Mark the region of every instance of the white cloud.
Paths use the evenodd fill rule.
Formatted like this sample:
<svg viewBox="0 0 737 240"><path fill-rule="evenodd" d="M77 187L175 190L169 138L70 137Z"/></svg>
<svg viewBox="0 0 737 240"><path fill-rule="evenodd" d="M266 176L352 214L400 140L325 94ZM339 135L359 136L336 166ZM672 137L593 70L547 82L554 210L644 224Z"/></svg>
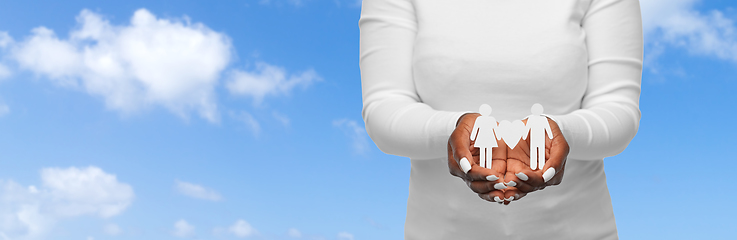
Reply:
<svg viewBox="0 0 737 240"><path fill-rule="evenodd" d="M220 194L214 190L195 184L187 182L176 180L175 183L175 187L178 192L184 195L199 199L214 201L220 201L222 198Z"/></svg>
<svg viewBox="0 0 737 240"><path fill-rule="evenodd" d="M6 66L4 64L0 63L0 80L2 80L11 76L12 74L11 70Z"/></svg>
<svg viewBox="0 0 737 240"><path fill-rule="evenodd" d="M111 223L104 226L103 231L107 234L113 236L121 234L122 232L121 228L116 224L112 223Z"/></svg>
<svg viewBox="0 0 737 240"><path fill-rule="evenodd" d="M737 62L737 27L732 19L726 17L722 11L713 10L705 14L698 11L694 6L700 0L647 0L641 2L644 32L648 44L655 45L654 51L662 51L657 44L664 42L672 46L686 49L693 54L712 56L722 59ZM659 53L651 54L650 57L657 57Z"/></svg>
<svg viewBox="0 0 737 240"><path fill-rule="evenodd" d="M152 106L162 106L183 117L187 116L189 111L196 111L204 118L214 122L218 120L218 113L213 90L222 72L230 61L232 49L230 39L224 34L213 31L201 23L190 23L188 19L182 20L158 18L144 8L136 11L127 25L113 25L100 15L84 9L77 17L79 26L69 33L69 39L59 39L52 30L42 27L32 29L32 35L12 48L12 55L22 68L47 77L64 86L80 86L89 93L104 98L107 107L126 113L131 113Z"/></svg>
<svg viewBox="0 0 737 240"><path fill-rule="evenodd" d="M0 49L6 48L8 46L12 43L14 42L14 41L10 35L6 32L4 31L0 31Z"/></svg>
<svg viewBox="0 0 737 240"><path fill-rule="evenodd" d="M120 214L132 202L134 195L132 188L127 184L118 182L115 175L109 174L96 167L89 167L80 169L72 167L67 169L55 168L46 168L41 170L42 187L38 188L34 186L25 187L10 180L6 181L0 180L0 236L10 239L34 239L43 237L52 229L56 222L67 218L85 215L91 215L106 218Z"/></svg>
<svg viewBox="0 0 737 240"><path fill-rule="evenodd" d="M260 123L251 114L245 111L242 111L238 112L230 112L231 116L232 117L237 120L245 124L248 129L252 132L254 136L259 136L261 129Z"/></svg>
<svg viewBox="0 0 737 240"><path fill-rule="evenodd" d="M295 228L291 228L287 230L287 235L294 238L300 238L302 237L302 233L297 229Z"/></svg>
<svg viewBox="0 0 737 240"><path fill-rule="evenodd" d="M337 234L337 239L342 240L354 240L354 236L351 234L347 232L341 232Z"/></svg>
<svg viewBox="0 0 737 240"><path fill-rule="evenodd" d="M289 127L290 125L290 120L287 116L275 111L272 112L273 117L285 127Z"/></svg>
<svg viewBox="0 0 737 240"><path fill-rule="evenodd" d="M333 120L333 126L339 128L345 135L351 139L351 145L353 149L356 153L362 154L369 150L369 145L368 136L363 125L356 122L357 121L346 119Z"/></svg>
<svg viewBox="0 0 737 240"><path fill-rule="evenodd" d="M181 219L174 223L174 229L171 234L177 237L183 237L181 238L194 236L195 231L195 227L188 223L183 219Z"/></svg>
<svg viewBox="0 0 737 240"><path fill-rule="evenodd" d="M42 26L32 29L31 34L20 41L15 41L5 32L0 32L0 44L2 59L15 61L9 65L0 61L0 79L7 78L13 74L16 67L48 79L57 85L83 91L103 99L107 108L128 115L154 108L165 108L187 120L193 111L211 122L219 122L220 118L215 90L222 78L230 94L252 98L254 105L260 105L266 97L288 96L297 86L304 88L322 79L312 68L301 72L289 73L282 67L260 62L254 63L254 69L227 69L235 51L228 36L210 29L202 23L191 23L186 16L181 19L159 18L144 8L135 12L127 24L113 24L100 14L84 9L76 18L78 25L68 33L66 38L61 38L52 30ZM291 4L300 5L302 0L290 0ZM255 121L247 121L248 125L254 125ZM276 118L284 124L283 118Z"/></svg>
<svg viewBox="0 0 737 240"><path fill-rule="evenodd" d="M242 238L243 238L255 235L257 232L249 223L244 220L240 219L233 224L233 225L228 228L228 231L237 237Z"/></svg>
<svg viewBox="0 0 737 240"><path fill-rule="evenodd" d="M10 180L6 181L0 180L0 234L6 239L24 238L31 239L42 237L52 228L56 220L52 214L46 213L44 208L48 207L52 199L46 195L43 196L38 193L34 193L21 185Z"/></svg>
<svg viewBox="0 0 737 240"><path fill-rule="evenodd" d="M14 42L14 41L7 32L1 31L0 32L0 50L2 50L6 48ZM0 80L7 78L12 75L10 68L9 68L1 62L0 63ZM1 58L0 61L2 60Z"/></svg>
<svg viewBox="0 0 737 240"><path fill-rule="evenodd" d="M57 209L58 214L66 216L77 216L86 214L95 215L105 218L111 217L119 214L129 206L134 197L133 189L130 185L118 182L115 175L109 174L96 167L89 167L82 169L72 167L67 169L53 168L46 168L41 171L41 176L44 187L59 205Z"/></svg>
<svg viewBox="0 0 737 240"><path fill-rule="evenodd" d="M299 86L306 87L317 81L321 81L321 78L314 70L310 69L297 74L288 75L284 68L272 65L262 62L256 62L256 68L253 72L238 70L234 70L230 72L226 86L232 94L251 97L256 105L260 104L266 96L271 96L288 95L295 87Z"/></svg>
<svg viewBox="0 0 737 240"><path fill-rule="evenodd" d="M63 85L71 85L74 83L69 79L74 77L82 70L80 65L82 62L82 58L73 44L67 41L59 40L53 31L44 27L39 27L32 30L33 36L24 42L20 43L20 47L14 50L14 56L19 63L21 67L30 69L38 73L47 74L50 78L59 80Z"/></svg>

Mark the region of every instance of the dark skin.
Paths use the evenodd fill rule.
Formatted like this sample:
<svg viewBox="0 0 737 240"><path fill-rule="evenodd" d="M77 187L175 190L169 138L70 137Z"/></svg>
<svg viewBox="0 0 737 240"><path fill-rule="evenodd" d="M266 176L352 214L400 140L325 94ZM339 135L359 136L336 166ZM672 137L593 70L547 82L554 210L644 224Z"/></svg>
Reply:
<svg viewBox="0 0 737 240"><path fill-rule="evenodd" d="M515 148L511 150L502 139L497 142L499 146L492 149L492 169L483 168L479 164L479 149L474 147L470 137L476 118L481 115L477 113L468 113L459 118L454 131L449 138L448 147L448 160L449 170L451 174L464 180L471 190L478 194L481 199L496 203L495 198L504 199L503 204L508 205L511 201L516 201L535 191L541 190L548 186L552 186L560 184L563 178L567 156L570 149L558 125L554 121L547 119L552 131L553 139L545 137L545 166L536 170L530 170L530 142L529 133L525 140L520 140ZM460 162L465 156L471 164L471 168L466 174L460 167ZM556 172L554 176L546 182L543 178L543 174L550 168L554 168ZM498 183L505 183L506 189L495 189L494 186ZM493 181L486 180L488 175L494 175L500 179ZM527 180L520 179L520 173L527 176ZM514 186L509 186L511 181L515 181ZM526 124L526 119L522 121Z"/></svg>
<svg viewBox="0 0 737 240"><path fill-rule="evenodd" d="M448 159L449 169L451 174L464 180L471 190L478 194L481 198L494 203L494 197L504 198L505 193L501 190L495 189L494 185L498 183L503 183L503 177L506 173L506 153L507 147L504 141L497 141L498 147L493 148L492 153L492 169L483 168L479 164L479 149L474 147L470 137L476 118L481 115L477 113L470 113L462 116L459 120L453 133L451 134L448 145ZM466 173L460 168L459 161L465 156L471 163L472 168ZM497 181L490 181L486 178L491 175L498 177Z"/></svg>

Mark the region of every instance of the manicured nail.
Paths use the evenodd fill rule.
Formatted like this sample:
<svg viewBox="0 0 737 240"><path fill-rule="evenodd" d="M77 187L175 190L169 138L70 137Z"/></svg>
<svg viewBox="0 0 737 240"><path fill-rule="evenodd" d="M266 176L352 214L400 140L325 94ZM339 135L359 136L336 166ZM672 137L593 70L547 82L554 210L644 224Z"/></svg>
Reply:
<svg viewBox="0 0 737 240"><path fill-rule="evenodd" d="M495 181L499 179L497 176L494 175L490 175L486 177L487 181Z"/></svg>
<svg viewBox="0 0 737 240"><path fill-rule="evenodd" d="M460 160L460 166L463 171L467 174L470 170L471 169L471 165L469 161L465 157Z"/></svg>
<svg viewBox="0 0 737 240"><path fill-rule="evenodd" d="M514 175L518 177L516 178L518 178L523 181L527 181L529 178L527 175L521 172L518 173Z"/></svg>
<svg viewBox="0 0 737 240"><path fill-rule="evenodd" d="M554 168L549 168L543 175L544 182L548 182L551 178L552 179L556 172Z"/></svg>
<svg viewBox="0 0 737 240"><path fill-rule="evenodd" d="M513 187L515 187L517 185L515 181L511 181L505 184L508 186Z"/></svg>
<svg viewBox="0 0 737 240"><path fill-rule="evenodd" d="M504 200L497 196L495 196L494 199L495 201L500 203L504 201Z"/></svg>
<svg viewBox="0 0 737 240"><path fill-rule="evenodd" d="M516 197L512 196L503 200L507 201L511 201L510 202L514 200L515 198Z"/></svg>
<svg viewBox="0 0 737 240"><path fill-rule="evenodd" d="M494 188L498 190L505 189L508 187L506 186L502 183L498 183L494 185Z"/></svg>

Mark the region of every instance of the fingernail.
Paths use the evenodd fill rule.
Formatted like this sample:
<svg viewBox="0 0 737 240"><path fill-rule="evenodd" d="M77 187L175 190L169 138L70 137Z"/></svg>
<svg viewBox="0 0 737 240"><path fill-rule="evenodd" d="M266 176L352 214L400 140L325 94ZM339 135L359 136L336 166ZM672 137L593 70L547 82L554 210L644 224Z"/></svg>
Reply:
<svg viewBox="0 0 737 240"><path fill-rule="evenodd" d="M513 187L515 187L517 185L515 181L511 181L505 184L508 186Z"/></svg>
<svg viewBox="0 0 737 240"><path fill-rule="evenodd" d="M506 186L502 183L498 183L494 185L494 188L498 190L505 189L508 187Z"/></svg>
<svg viewBox="0 0 737 240"><path fill-rule="evenodd" d="M512 196L503 200L507 201L511 201L510 202L514 200L515 198L516 197Z"/></svg>
<svg viewBox="0 0 737 240"><path fill-rule="evenodd" d="M500 203L504 201L504 200L497 196L495 196L494 199L495 201Z"/></svg>
<svg viewBox="0 0 737 240"><path fill-rule="evenodd" d="M518 177L516 178L518 178L523 181L526 181L530 178L527 175L521 172L514 175Z"/></svg>
<svg viewBox="0 0 737 240"><path fill-rule="evenodd" d="M463 171L467 174L470 169L471 169L471 165L469 161L465 157L460 160L460 166Z"/></svg>
<svg viewBox="0 0 737 240"><path fill-rule="evenodd" d="M551 178L552 179L556 172L554 168L549 168L543 175L544 182L548 182Z"/></svg>
<svg viewBox="0 0 737 240"><path fill-rule="evenodd" d="M499 179L497 176L493 175L490 175L485 178L489 181L495 181Z"/></svg>

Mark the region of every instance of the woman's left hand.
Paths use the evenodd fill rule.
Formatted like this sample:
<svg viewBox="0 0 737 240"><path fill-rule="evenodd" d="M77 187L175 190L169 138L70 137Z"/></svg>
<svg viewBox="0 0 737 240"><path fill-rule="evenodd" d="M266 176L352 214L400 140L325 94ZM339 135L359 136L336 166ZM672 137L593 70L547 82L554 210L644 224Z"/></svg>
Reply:
<svg viewBox="0 0 737 240"><path fill-rule="evenodd" d="M505 191L505 199L513 199L503 203L507 204L520 199L532 192L543 189L548 186L559 185L562 181L566 162L569 151L569 146L557 124L548 118L549 123L552 131L552 139L545 137L545 165L535 170L530 169L530 137L520 141L514 149L507 148L507 165L504 181L508 187ZM528 120L522 120L526 124Z"/></svg>

